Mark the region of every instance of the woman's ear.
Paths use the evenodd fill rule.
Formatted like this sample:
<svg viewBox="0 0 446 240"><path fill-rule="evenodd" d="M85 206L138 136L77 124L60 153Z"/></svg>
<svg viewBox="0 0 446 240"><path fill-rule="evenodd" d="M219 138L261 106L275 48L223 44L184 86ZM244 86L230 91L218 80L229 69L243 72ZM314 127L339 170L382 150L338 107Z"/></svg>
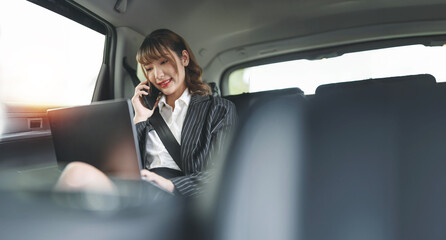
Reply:
<svg viewBox="0 0 446 240"><path fill-rule="evenodd" d="M183 66L185 67L188 66L190 59L190 58L189 54L187 50L183 50L182 53L182 58L181 58Z"/></svg>

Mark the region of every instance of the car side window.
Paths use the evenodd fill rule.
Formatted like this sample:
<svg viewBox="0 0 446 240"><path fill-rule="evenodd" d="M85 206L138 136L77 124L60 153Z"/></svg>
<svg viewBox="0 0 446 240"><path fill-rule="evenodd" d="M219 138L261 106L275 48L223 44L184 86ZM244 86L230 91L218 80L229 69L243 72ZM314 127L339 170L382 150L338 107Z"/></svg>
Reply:
<svg viewBox="0 0 446 240"><path fill-rule="evenodd" d="M91 102L97 78L103 59L105 39L105 35L70 19L30 2L21 0L3 1L0 5L0 101L9 105L68 106L87 104Z"/></svg>
<svg viewBox="0 0 446 240"><path fill-rule="evenodd" d="M301 89L305 94L314 94L317 87L326 84L359 80L397 76L411 75L428 73L434 76L438 82L446 81L446 72L444 66L444 59L446 59L446 46L426 46L419 44L415 45L411 45L348 53L339 56L328 58L322 58L313 60L301 59L236 69L231 72L226 80L228 88L226 95L231 95L240 94L244 92L255 92L278 89L297 87Z"/></svg>

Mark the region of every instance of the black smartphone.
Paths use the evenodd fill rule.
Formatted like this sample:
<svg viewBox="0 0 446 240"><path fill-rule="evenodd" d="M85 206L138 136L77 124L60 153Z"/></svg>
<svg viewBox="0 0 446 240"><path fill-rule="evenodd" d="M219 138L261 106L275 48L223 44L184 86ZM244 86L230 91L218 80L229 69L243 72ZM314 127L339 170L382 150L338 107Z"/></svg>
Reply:
<svg viewBox="0 0 446 240"><path fill-rule="evenodd" d="M142 96L143 104L151 110L152 110L155 104L157 99L161 93L162 92L155 87L151 87L151 92L150 90L149 95L144 95ZM137 71L130 66L127 62L127 58L125 56L123 59L123 66L127 72L128 72L135 87L139 85L140 81L137 76Z"/></svg>
<svg viewBox="0 0 446 240"><path fill-rule="evenodd" d="M161 92L161 91L157 89L158 88L152 86L149 92L149 95L143 95L142 97L144 105L151 110L152 110L155 104L158 97L160 96ZM144 91L146 91L145 89Z"/></svg>

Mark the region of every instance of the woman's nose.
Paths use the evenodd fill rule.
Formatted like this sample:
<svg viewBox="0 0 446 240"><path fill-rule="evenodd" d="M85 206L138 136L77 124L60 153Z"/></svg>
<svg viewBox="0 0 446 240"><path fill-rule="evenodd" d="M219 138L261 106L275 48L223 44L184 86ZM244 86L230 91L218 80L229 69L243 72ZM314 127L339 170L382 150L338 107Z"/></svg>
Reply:
<svg viewBox="0 0 446 240"><path fill-rule="evenodd" d="M159 68L154 68L155 72L155 78L161 80L163 79L164 75L163 71L161 67L157 67Z"/></svg>

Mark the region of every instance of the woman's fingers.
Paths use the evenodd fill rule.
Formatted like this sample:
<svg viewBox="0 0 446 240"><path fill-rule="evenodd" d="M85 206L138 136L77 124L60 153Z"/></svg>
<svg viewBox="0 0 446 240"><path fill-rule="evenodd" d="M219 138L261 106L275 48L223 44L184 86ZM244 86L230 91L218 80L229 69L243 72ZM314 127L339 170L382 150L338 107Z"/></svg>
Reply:
<svg viewBox="0 0 446 240"><path fill-rule="evenodd" d="M137 93L141 91L144 91L144 89L146 90L150 90L150 87L148 85L140 83L140 84L136 86L135 91L135 93Z"/></svg>
<svg viewBox="0 0 446 240"><path fill-rule="evenodd" d="M169 180L161 176L149 171L145 169L143 169L142 171L141 169L141 174L145 179L153 182L162 188L170 192L172 192L174 191L174 187L173 183Z"/></svg>
<svg viewBox="0 0 446 240"><path fill-rule="evenodd" d="M145 169L144 169L142 170L141 171L141 176L142 176L146 179L153 182L157 182L157 179L158 181L160 176L152 172Z"/></svg>
<svg viewBox="0 0 446 240"><path fill-rule="evenodd" d="M134 97L141 97L145 95L149 95L148 91L149 93L150 88L147 84L147 80L142 82L135 87L135 90Z"/></svg>
<svg viewBox="0 0 446 240"><path fill-rule="evenodd" d="M149 95L149 92L150 88L147 84L147 80L139 84L135 87L135 91L133 96L131 100L135 113L134 119L134 123L139 123L137 122L145 121L152 116L153 112L153 109L151 110L146 107L144 103L144 99L141 97ZM156 107L157 103L155 106Z"/></svg>
<svg viewBox="0 0 446 240"><path fill-rule="evenodd" d="M150 93L146 92L148 91L142 90L138 92L138 94L141 98L142 96L143 95L147 95Z"/></svg>
<svg viewBox="0 0 446 240"><path fill-rule="evenodd" d="M147 177L147 174L148 176L151 172L146 169L142 169L144 170L141 170L141 175L145 177Z"/></svg>

